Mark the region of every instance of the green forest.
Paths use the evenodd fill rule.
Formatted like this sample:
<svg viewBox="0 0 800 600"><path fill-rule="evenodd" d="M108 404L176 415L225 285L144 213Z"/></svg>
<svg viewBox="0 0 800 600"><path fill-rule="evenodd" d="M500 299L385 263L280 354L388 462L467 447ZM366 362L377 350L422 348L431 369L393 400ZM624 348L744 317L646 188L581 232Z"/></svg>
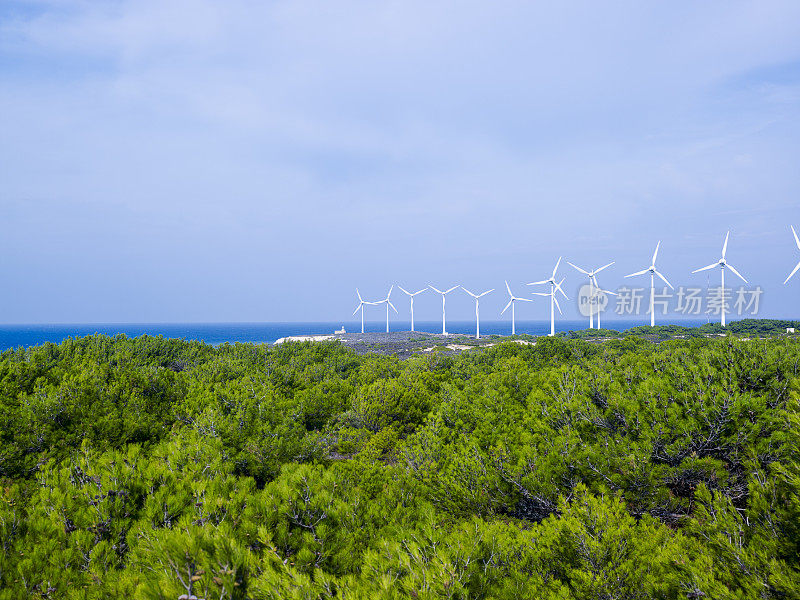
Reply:
<svg viewBox="0 0 800 600"><path fill-rule="evenodd" d="M633 335L600 343L578 339L539 338L534 346L506 342L454 356L431 353L402 360L394 356L359 355L337 342L218 346L154 337L94 336L0 354L0 599L303 599L460 598L615 599L680 598L701 599L800 598L800 340L790 336L748 340L696 337L655 343Z"/></svg>

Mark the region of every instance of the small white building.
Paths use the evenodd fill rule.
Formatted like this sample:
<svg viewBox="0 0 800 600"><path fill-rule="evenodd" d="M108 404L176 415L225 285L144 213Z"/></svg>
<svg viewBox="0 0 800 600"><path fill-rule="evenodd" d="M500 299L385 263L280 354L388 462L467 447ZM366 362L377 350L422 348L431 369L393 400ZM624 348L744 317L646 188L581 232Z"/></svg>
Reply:
<svg viewBox="0 0 800 600"><path fill-rule="evenodd" d="M795 328L787 328L786 331L787 334L795 334Z"/></svg>
<svg viewBox="0 0 800 600"><path fill-rule="evenodd" d="M343 325L341 328L341 329L335 331L334 334L339 335L345 334L346 332L346 331Z"/></svg>

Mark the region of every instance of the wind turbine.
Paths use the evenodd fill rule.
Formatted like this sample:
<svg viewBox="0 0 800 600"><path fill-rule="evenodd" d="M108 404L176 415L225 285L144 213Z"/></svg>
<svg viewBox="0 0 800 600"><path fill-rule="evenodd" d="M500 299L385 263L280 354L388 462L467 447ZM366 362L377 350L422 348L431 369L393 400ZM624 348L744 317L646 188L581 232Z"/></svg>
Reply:
<svg viewBox="0 0 800 600"><path fill-rule="evenodd" d="M442 295L442 313L443 319L442 334L447 336L446 327L445 309L446 299L446 295L450 293L459 287L458 285L454 286L448 290L444 291L439 290L430 284L428 287L437 293Z"/></svg>
<svg viewBox="0 0 800 600"><path fill-rule="evenodd" d="M357 287L356 289L357 294L359 301L359 303L353 313L354 316L361 309L361 333L364 334L364 305L375 305L379 303L373 302L364 301L361 296Z"/></svg>
<svg viewBox="0 0 800 600"><path fill-rule="evenodd" d="M494 291L494 288L477 295L468 290L462 286L461 286L464 291L475 299L476 328L476 339L480 339L479 311L479 299L484 296Z"/></svg>
<svg viewBox="0 0 800 600"><path fill-rule="evenodd" d="M654 298L655 289L654 286L654 279L655 275L662 279L671 289L675 289L667 280L663 274L656 269L655 264L660 245L660 241L659 240L653 255L650 267L645 269L625 276L626 278L642 275L649 273L651 281L650 307L651 321L651 327L655 327Z"/></svg>
<svg viewBox="0 0 800 600"><path fill-rule="evenodd" d="M597 288L599 292L614 294L605 290L600 289L596 278L596 274L602 271L616 262L614 261L591 271L587 271L567 261L571 266L580 272L588 276L590 289L590 293L589 297L590 301L590 328L594 328L594 308L595 288ZM599 327L599 309L598 311L598 329Z"/></svg>
<svg viewBox="0 0 800 600"><path fill-rule="evenodd" d="M406 294L410 297L411 326L411 331L413 332L415 331L414 322L414 297L417 295L427 291L428 288L425 288L416 292L412 293L409 292L400 286L398 286L400 290Z"/></svg>
<svg viewBox="0 0 800 600"><path fill-rule="evenodd" d="M534 294L542 296L550 296L551 300L550 304L551 324L551 329L550 336L554 336L554 307L558 307L559 313L563 314L557 301L555 292L559 291L567 300L568 298L561 287L561 283L564 281L563 277L560 282L556 282L555 277L562 258L560 256L553 270L551 277L545 280L526 284L531 285L550 284L550 293L534 292Z"/></svg>
<svg viewBox="0 0 800 600"><path fill-rule="evenodd" d="M518 301L528 302L532 302L532 299L515 297L511 291L510 287L507 281L505 282L510 298L509 303L505 307L500 314L504 314L509 307L511 307L512 313L512 335L515 335L515 302Z"/></svg>
<svg viewBox="0 0 800 600"><path fill-rule="evenodd" d="M724 328L726 324L725 317L724 286L725 277L724 279L725 268L729 269L747 284L747 281L733 266L727 263L725 258L729 236L729 230L726 235L722 250L721 258L716 262L705 267L694 270L692 273L696 273L714 268L715 267L720 266L721 278L721 298L723 299L721 309L721 324Z"/></svg>
<svg viewBox="0 0 800 600"><path fill-rule="evenodd" d="M791 278L800 268L800 262L799 262L784 282L784 286ZM800 240L793 226L790 226L796 243L800 250Z"/></svg>
<svg viewBox="0 0 800 600"><path fill-rule="evenodd" d="M390 300L390 296L393 289L394 285L392 285L385 299L372 303L377 305L386 303L386 332L389 333L389 306L397 313L398 312Z"/></svg>

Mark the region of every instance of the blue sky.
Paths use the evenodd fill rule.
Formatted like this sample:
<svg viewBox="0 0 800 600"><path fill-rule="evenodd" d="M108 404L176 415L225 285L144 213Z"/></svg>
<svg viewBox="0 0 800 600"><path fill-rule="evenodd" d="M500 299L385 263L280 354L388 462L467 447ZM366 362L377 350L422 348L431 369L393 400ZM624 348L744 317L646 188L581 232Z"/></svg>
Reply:
<svg viewBox="0 0 800 600"><path fill-rule="evenodd" d="M800 279L780 285L800 258L788 225L800 226L800 2L751 2L338 2L70 1L0 2L0 224L0 323L348 320L355 305L355 286L376 299L393 283L416 288L427 285L501 289L507 278L521 295L524 283L546 277L558 255L586 266L618 261L600 281L613 290L627 273L645 268L657 240L663 240L659 264L674 285L705 285L706 278L689 272L716 259L726 230L732 230L728 259L753 283L763 286L763 316L800 317ZM425 294L416 303L417 319L437 319L441 303ZM547 319L547 303L541 300L519 307L518 319ZM448 300L449 316L470 318L472 301L463 294ZM482 302L482 317L495 318L507 299L499 292ZM567 293L582 281L565 267Z"/></svg>

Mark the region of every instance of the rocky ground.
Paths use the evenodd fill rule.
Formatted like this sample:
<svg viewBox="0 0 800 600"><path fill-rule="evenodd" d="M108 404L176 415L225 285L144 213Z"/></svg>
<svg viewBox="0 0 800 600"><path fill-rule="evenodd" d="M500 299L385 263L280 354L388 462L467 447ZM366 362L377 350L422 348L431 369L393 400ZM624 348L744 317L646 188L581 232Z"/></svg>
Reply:
<svg viewBox="0 0 800 600"><path fill-rule="evenodd" d="M528 335L509 336L505 335L487 335L478 340L473 336L465 334L451 334L445 335L420 332L400 331L388 333L373 332L364 334L356 333L334 334L289 337L278 340L276 344L291 341L328 341L337 340L361 354L374 353L389 355L396 355L402 358L429 353L448 355L489 347L505 341L510 341L522 344L535 344L537 337ZM692 336L661 331L650 333L645 332L638 333L637 337L656 343L660 343L668 340L683 339ZM610 331L608 336L602 334L582 337L587 343L601 343L620 338L625 334ZM790 334L779 332L758 336L738 334L737 338L743 341L768 337L783 337ZM702 333L700 337L711 338L725 337L729 333ZM567 338L576 337L573 332L568 332Z"/></svg>
<svg viewBox="0 0 800 600"><path fill-rule="evenodd" d="M335 335L314 336L321 341L338 339L342 344L354 349L358 354L376 353L388 355L396 355L402 358L406 358L416 354L435 353L446 354L456 354L478 348L491 346L503 341L514 339L519 343L534 343L534 339L530 336L517 336L513 338L509 336L491 335L477 339L473 336L461 334L450 334L446 335L405 331L386 333L351 333ZM310 341L311 337L305 337L301 339Z"/></svg>

